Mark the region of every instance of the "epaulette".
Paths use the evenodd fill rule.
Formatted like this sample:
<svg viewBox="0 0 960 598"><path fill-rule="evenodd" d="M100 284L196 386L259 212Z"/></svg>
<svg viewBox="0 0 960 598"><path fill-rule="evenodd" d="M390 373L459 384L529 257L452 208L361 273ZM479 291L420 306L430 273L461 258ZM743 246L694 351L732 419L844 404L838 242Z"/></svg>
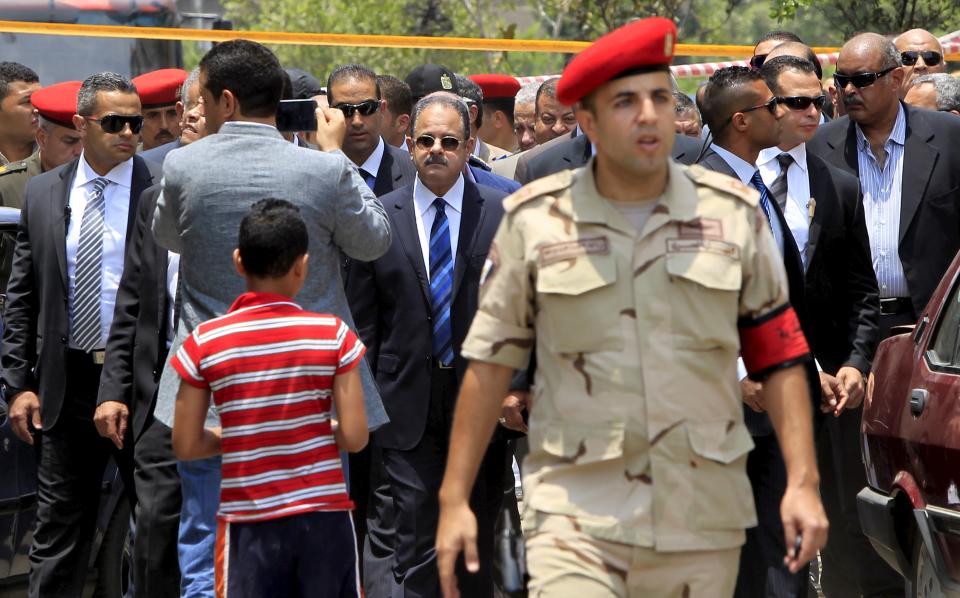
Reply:
<svg viewBox="0 0 960 598"><path fill-rule="evenodd" d="M9 174L26 171L28 168L26 161L21 161L17 162L12 162L5 165L0 165L0 176L3 176Z"/></svg>
<svg viewBox="0 0 960 598"><path fill-rule="evenodd" d="M553 193L570 187L573 181L573 170L565 170L534 181L526 185L504 199L503 204L504 210L508 213L512 212L524 203L534 198Z"/></svg>
<svg viewBox="0 0 960 598"><path fill-rule="evenodd" d="M746 186L741 181L727 175L696 165L691 165L686 167L685 171L688 177L696 184L707 186L714 190L737 197L752 207L756 207L759 202L759 194L756 190Z"/></svg>

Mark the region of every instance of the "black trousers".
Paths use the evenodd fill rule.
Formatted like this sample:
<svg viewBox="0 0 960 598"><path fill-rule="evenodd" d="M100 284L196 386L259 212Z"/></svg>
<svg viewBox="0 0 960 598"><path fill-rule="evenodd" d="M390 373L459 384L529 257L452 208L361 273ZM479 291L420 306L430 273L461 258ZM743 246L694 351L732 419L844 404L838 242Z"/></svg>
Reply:
<svg viewBox="0 0 960 598"><path fill-rule="evenodd" d="M180 481L177 469L177 463L172 447L171 429L149 415L143 430L134 447L134 476L136 492L138 498L133 553L133 573L137 596L153 598L178 598L180 594L180 578L177 546L181 504Z"/></svg>
<svg viewBox="0 0 960 598"><path fill-rule="evenodd" d="M736 598L801 598L806 596L808 568L804 567L796 573L791 573L783 564L786 548L780 509L780 504L786 488L786 471L776 434L753 436L755 448L748 454L747 471L751 484L758 517L758 526L746 530L747 540L742 548L735 594Z"/></svg>
<svg viewBox="0 0 960 598"><path fill-rule="evenodd" d="M57 422L51 429L39 434L37 517L29 558L31 566L29 581L29 598L79 598L88 569L92 542L97 523L103 476L108 458L112 455L118 465L132 508L135 504L133 478L133 451L128 441L122 451L98 434L93 423L93 417L101 370L86 354L70 350L65 368L67 395Z"/></svg>
<svg viewBox="0 0 960 598"><path fill-rule="evenodd" d="M438 495L446 463L457 382L453 370L436 369L432 372L430 406L425 431L418 445L410 450L383 449L384 467L392 489L395 508L396 535L394 548L393 575L401 595L407 598L433 598L440 595L439 579L434 545L439 515ZM456 571L461 595L468 597L489 598L493 596L494 531L498 512L502 503L507 442L500 440L490 443L480 468L471 496L471 507L477 518L480 570L474 574L467 573L462 557L458 560Z"/></svg>

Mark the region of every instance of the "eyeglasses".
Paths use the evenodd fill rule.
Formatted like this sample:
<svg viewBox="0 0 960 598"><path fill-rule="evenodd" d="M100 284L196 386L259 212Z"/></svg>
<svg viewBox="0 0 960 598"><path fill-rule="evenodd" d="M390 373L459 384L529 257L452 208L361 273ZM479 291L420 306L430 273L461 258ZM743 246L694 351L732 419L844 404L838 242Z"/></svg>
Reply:
<svg viewBox="0 0 960 598"><path fill-rule="evenodd" d="M362 116L369 116L377 112L380 106L380 101L372 99L356 104L341 103L334 106L334 108L341 110L346 118L352 118L355 112L359 112Z"/></svg>
<svg viewBox="0 0 960 598"><path fill-rule="evenodd" d="M818 110L822 110L826 100L826 96L822 94L814 97L802 96L782 96L778 97L778 103L784 104L791 109L800 111L807 110L812 103Z"/></svg>
<svg viewBox="0 0 960 598"><path fill-rule="evenodd" d="M776 114L776 107L780 100L780 98L775 96L770 98L771 99L764 103L753 106L737 111L741 113L745 113L764 108L768 110L770 114Z"/></svg>
<svg viewBox="0 0 960 598"><path fill-rule="evenodd" d="M879 72L873 72L859 73L852 75L845 75L838 73L834 73L834 78L837 88L842 90L846 87L848 83L852 83L855 88L862 88L870 86L880 78L893 71L896 67L891 67Z"/></svg>
<svg viewBox="0 0 960 598"><path fill-rule="evenodd" d="M89 121L97 122L105 133L116 134L122 132L125 126L129 125L132 133L137 134L141 131L144 122L142 115L125 115L111 114L101 118L85 117Z"/></svg>
<svg viewBox="0 0 960 598"><path fill-rule="evenodd" d="M917 63L918 57L922 57L924 62L928 66L936 66L941 62L942 56L939 52L933 51L905 51L901 53L902 63L906 66L913 66Z"/></svg>
<svg viewBox="0 0 960 598"><path fill-rule="evenodd" d="M750 67L754 69L759 70L763 65L768 55L766 54L759 55L755 55L749 59L749 63Z"/></svg>
<svg viewBox="0 0 960 598"><path fill-rule="evenodd" d="M438 138L428 134L424 134L416 138L415 142L417 147L423 150L432 150L438 140ZM462 142L460 139L452 136L445 136L439 139L441 146L444 151L456 151Z"/></svg>

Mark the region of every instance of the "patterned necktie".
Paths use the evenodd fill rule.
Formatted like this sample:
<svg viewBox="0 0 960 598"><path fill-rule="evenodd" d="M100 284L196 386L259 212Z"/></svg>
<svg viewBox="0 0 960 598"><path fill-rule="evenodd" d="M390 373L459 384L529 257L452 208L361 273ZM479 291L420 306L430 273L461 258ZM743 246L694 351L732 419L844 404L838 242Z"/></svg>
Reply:
<svg viewBox="0 0 960 598"><path fill-rule="evenodd" d="M771 211L770 198L769 192L763 181L759 171L756 171L751 179L751 184L760 192L760 205L766 216L772 232L773 231L772 218L774 217Z"/></svg>
<svg viewBox="0 0 960 598"><path fill-rule="evenodd" d="M776 158L780 167L780 172L770 187L769 191L780 207L781 211L785 213L788 194L788 171L794 160L790 154L786 153L781 153Z"/></svg>
<svg viewBox="0 0 960 598"><path fill-rule="evenodd" d="M364 180L368 187L369 187L372 191L375 185L376 177L362 168L358 168L359 172L361 176Z"/></svg>
<svg viewBox="0 0 960 598"><path fill-rule="evenodd" d="M453 360L452 337L452 330L450 318L450 307L453 283L453 259L448 218L445 214L445 201L438 197L433 203L435 210L435 216L430 235L429 248L430 284L433 326L432 347L434 356L442 365L452 365Z"/></svg>
<svg viewBox="0 0 960 598"><path fill-rule="evenodd" d="M100 307L102 274L101 270L103 247L103 237L105 206L104 191L110 181L101 177L92 182L93 189L88 193L87 202L83 212L80 228L75 275L75 290L73 304L73 338L79 349L89 352L97 348L101 343L101 324Z"/></svg>

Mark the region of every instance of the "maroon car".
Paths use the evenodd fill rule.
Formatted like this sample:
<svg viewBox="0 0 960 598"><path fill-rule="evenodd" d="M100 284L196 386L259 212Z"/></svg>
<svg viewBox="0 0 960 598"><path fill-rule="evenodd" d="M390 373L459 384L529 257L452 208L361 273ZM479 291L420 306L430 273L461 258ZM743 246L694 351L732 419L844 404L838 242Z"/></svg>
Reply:
<svg viewBox="0 0 960 598"><path fill-rule="evenodd" d="M915 326L901 327L898 334L880 343L869 381L862 422L862 449L868 484L858 495L859 514L864 531L879 554L908 580L913 596L960 596L960 423L960 256L956 257Z"/></svg>

